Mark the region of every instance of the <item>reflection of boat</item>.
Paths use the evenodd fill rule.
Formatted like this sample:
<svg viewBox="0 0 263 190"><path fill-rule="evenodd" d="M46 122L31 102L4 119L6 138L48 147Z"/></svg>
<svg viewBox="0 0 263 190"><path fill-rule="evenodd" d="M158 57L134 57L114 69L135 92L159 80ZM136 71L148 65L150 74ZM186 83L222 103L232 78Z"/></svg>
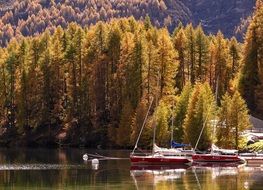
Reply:
<svg viewBox="0 0 263 190"><path fill-rule="evenodd" d="M192 165L192 167L197 167L198 169L198 167L202 168L206 167L210 168L217 167L239 167L243 165L244 164L240 164L239 162L193 162Z"/></svg>
<svg viewBox="0 0 263 190"><path fill-rule="evenodd" d="M137 188L138 190L139 188L139 182L144 182L145 184L145 181L152 183L154 186L158 184L160 182L170 181L182 178L182 177L186 172L187 168L189 168L189 166L185 165L172 165L170 166L132 166L130 171L130 175L131 175L134 181Z"/></svg>
<svg viewBox="0 0 263 190"><path fill-rule="evenodd" d="M137 171L142 170L140 171L150 170L154 171L155 170L179 170L177 171L184 170L190 168L190 166L185 164L180 165L176 164L177 165L132 165L130 168L131 171Z"/></svg>
<svg viewBox="0 0 263 190"><path fill-rule="evenodd" d="M209 171L211 174L212 179L214 179L218 177L229 176L237 176L239 172L240 168L244 168L245 166L245 164L241 164L237 162L218 162L214 163L208 162L194 162L191 167L198 181L198 178L197 173L200 172Z"/></svg>
<svg viewBox="0 0 263 190"><path fill-rule="evenodd" d="M207 171L211 172L211 176L213 180L214 179L218 177L227 176L234 176L238 175L239 169L239 165L235 165L232 163L228 163L224 165L221 162L220 164L216 163L217 164L200 165L192 166L193 172L196 174L197 171Z"/></svg>

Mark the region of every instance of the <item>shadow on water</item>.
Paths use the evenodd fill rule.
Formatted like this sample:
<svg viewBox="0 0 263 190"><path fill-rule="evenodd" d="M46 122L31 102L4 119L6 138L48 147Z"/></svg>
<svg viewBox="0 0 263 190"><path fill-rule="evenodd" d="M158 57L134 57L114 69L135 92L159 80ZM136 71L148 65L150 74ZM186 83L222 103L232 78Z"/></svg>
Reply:
<svg viewBox="0 0 263 190"><path fill-rule="evenodd" d="M228 190L241 189L262 189L263 181L262 168L258 167L248 167L244 165L211 165L203 164L189 166L185 165L175 165L171 167L157 166L131 166L129 160L104 160L95 166L88 162L83 162L82 155L86 153L96 153L107 156L124 158L129 156L129 151L104 151L76 149L0 149L0 189L10 189L14 190L23 189L85 189L179 189L187 190L198 189Z"/></svg>

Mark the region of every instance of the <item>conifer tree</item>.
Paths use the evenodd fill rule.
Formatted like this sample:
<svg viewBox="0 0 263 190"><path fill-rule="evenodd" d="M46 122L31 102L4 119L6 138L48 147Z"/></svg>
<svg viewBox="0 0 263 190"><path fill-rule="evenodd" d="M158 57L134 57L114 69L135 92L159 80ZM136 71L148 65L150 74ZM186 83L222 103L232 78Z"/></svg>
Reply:
<svg viewBox="0 0 263 190"><path fill-rule="evenodd" d="M145 48L145 62L146 62L144 70L145 75L145 80L144 84L146 91L145 93L149 103L151 98L151 97L155 97L157 95L158 85L158 74L157 55L157 48L154 43L153 38L153 30L148 30L148 31L146 34L146 39L144 42L146 43Z"/></svg>
<svg viewBox="0 0 263 190"><path fill-rule="evenodd" d="M16 115L15 108L16 104L15 103L15 83L17 79L16 78L15 71L16 73L16 53L11 50L6 61L6 64L8 76L7 89L8 89L7 94L6 106L7 108L7 118L8 126L14 128L15 126Z"/></svg>
<svg viewBox="0 0 263 190"><path fill-rule="evenodd" d="M107 45L108 49L107 56L109 57L110 67L108 71L109 77L109 82L108 86L109 90L109 106L110 116L114 122L115 123L117 123L119 119L119 115L121 108L121 104L118 98L119 96L119 85L117 76L117 72L119 65L120 61L121 45L121 33L118 25L116 23L110 31L108 36Z"/></svg>
<svg viewBox="0 0 263 190"><path fill-rule="evenodd" d="M65 97L65 79L64 72L66 72L65 66L65 62L64 58L65 54L63 48L63 40L64 32L61 27L58 27L55 32L51 39L52 43L50 45L51 62L50 69L53 76L53 80L51 81L51 85L52 91L54 91L53 97L54 101L54 111L55 119L58 120L64 121L65 119L65 113L64 115L65 109L64 105Z"/></svg>
<svg viewBox="0 0 263 190"><path fill-rule="evenodd" d="M22 132L28 128L29 126L29 104L28 100L29 96L28 92L29 88L28 83L27 62L27 46L25 41L24 40L21 44L20 48L19 46L18 57L18 63L19 67L18 76L20 79L20 80L16 86L18 86L19 90L18 88L18 110L17 119L19 131Z"/></svg>
<svg viewBox="0 0 263 190"><path fill-rule="evenodd" d="M189 99L191 95L192 89L191 85L188 82L184 87L180 95L175 107L174 113L174 132L173 136L175 140L179 142L183 142L184 132L183 125L187 112L188 105L189 103Z"/></svg>
<svg viewBox="0 0 263 190"><path fill-rule="evenodd" d="M232 127L230 123L231 123L231 116L230 112L232 100L231 96L227 93L222 97L221 102L221 106L219 110L219 120L217 126L217 143L220 147L225 148L231 148L231 146L233 143L233 133L231 127Z"/></svg>
<svg viewBox="0 0 263 190"><path fill-rule="evenodd" d="M251 126L248 113L247 107L244 100L243 100L238 91L235 91L234 95L231 97L227 94L223 97L220 111L219 120L219 127L217 131L218 143L220 145L226 148L234 148L238 149L239 147L239 142L241 135L241 133L245 130L250 128Z"/></svg>
<svg viewBox="0 0 263 190"><path fill-rule="evenodd" d="M117 130L116 139L116 144L120 146L129 146L131 141L130 142L132 122L133 113L134 115L133 109L131 105L127 100L124 104L123 109L121 113L119 126Z"/></svg>
<svg viewBox="0 0 263 190"><path fill-rule="evenodd" d="M146 116L148 107L147 103L143 100L138 104L138 105L135 111L135 114L133 115L131 129L132 127L131 137L130 135L131 144L134 145L137 139L142 126ZM149 127L145 127L145 129L144 129L141 137L140 142L142 145L143 146L147 146L149 142L148 140L151 136L152 138L153 131L151 127L149 130Z"/></svg>
<svg viewBox="0 0 263 190"><path fill-rule="evenodd" d="M229 64L228 49L226 40L224 38L223 34L219 31L216 36L215 38L214 45L214 52L213 63L215 64L214 69L215 69L214 73L214 77L213 88L215 93L217 90L218 94L217 101L220 100L220 99L227 90L229 85L230 77L229 79L228 74L230 69Z"/></svg>
<svg viewBox="0 0 263 190"><path fill-rule="evenodd" d="M196 71L196 76L199 80L199 81L203 82L205 80L205 76L208 60L208 42L207 37L206 37L202 28L200 24L196 29L195 34L196 39L195 37L196 43L195 41L196 47L196 62L197 66Z"/></svg>
<svg viewBox="0 0 263 190"><path fill-rule="evenodd" d="M186 36L187 40L187 47L186 45L187 51L187 68L188 80L190 80L191 84L194 84L195 80L196 67L196 63L195 56L196 48L195 41L196 43L195 36L195 32L193 27L192 24L190 24L186 26L185 31Z"/></svg>
<svg viewBox="0 0 263 190"><path fill-rule="evenodd" d="M50 67L51 57L50 52L48 48L49 38L47 35L43 40L45 40L42 42L46 44L46 50L43 54L40 61L41 63L41 70L42 86L41 93L42 91L41 98L42 103L41 110L41 121L43 125L46 125L50 127L51 123L51 116L53 105L52 106L53 100L51 99L53 99L51 87L51 83L52 77Z"/></svg>
<svg viewBox="0 0 263 190"><path fill-rule="evenodd" d="M197 142L199 135L201 135L201 137L198 145L197 148L201 150L204 150L211 146L212 140L212 123L211 121L215 119L215 103L213 94L211 90L211 89L207 83L203 83L205 84L197 84L195 85L189 101L189 104L187 110L186 119L185 117L183 128L184 126L184 142L189 143L193 146L195 146ZM204 127L204 129L202 133L201 132L203 127Z"/></svg>
<svg viewBox="0 0 263 190"><path fill-rule="evenodd" d="M259 71L260 69L259 65L262 61L262 34L263 29L262 22L263 18L262 14L263 10L262 5L262 1L258 1L257 4L255 13L252 21L248 28L246 35L244 49L244 53L242 61L242 67L240 79L239 84L239 88L242 95L246 101L249 109L254 112L256 111L259 98L257 95L257 89L261 83L260 76L261 75Z"/></svg>
<svg viewBox="0 0 263 190"><path fill-rule="evenodd" d="M122 68L118 70L118 75L120 80L119 83L119 87L121 91L121 99L124 100L124 97L128 97L131 102L134 109L136 108L136 101L132 100L132 99L136 97L132 97L131 93L132 88L131 90L132 85L131 82L133 82L132 79L133 76L129 75L132 70L133 66L134 66L132 61L134 46L135 46L134 41L134 35L131 33L128 32L124 34L121 44L120 63L120 68Z"/></svg>
<svg viewBox="0 0 263 190"><path fill-rule="evenodd" d="M160 93L159 97L161 98L165 96L169 97L175 94L175 90L174 88L175 84L174 77L176 76L178 64L176 60L177 55L175 51L167 30L162 30L159 35L158 42L157 63L159 66L159 77Z"/></svg>
<svg viewBox="0 0 263 190"><path fill-rule="evenodd" d="M156 109L155 115L156 121L156 143L159 145L165 146L165 145L169 144L170 136L168 121L169 119L169 110L167 105L162 101L161 101Z"/></svg>
<svg viewBox="0 0 263 190"><path fill-rule="evenodd" d="M144 29L147 31L153 27L151 21L151 20L148 14L147 14L144 21Z"/></svg>
<svg viewBox="0 0 263 190"><path fill-rule="evenodd" d="M231 38L229 50L230 55L231 67L231 76L232 78L235 77L235 76L239 70L240 62L240 50L239 45L236 39L236 38L232 37L234 38Z"/></svg>
<svg viewBox="0 0 263 190"><path fill-rule="evenodd" d="M3 49L0 48L0 125L4 125L6 121L6 106L5 106L7 99L7 75L5 63L5 57L6 55Z"/></svg>
<svg viewBox="0 0 263 190"><path fill-rule="evenodd" d="M175 36L174 37L173 42L174 40L174 45L175 49L178 53L178 60L179 64L178 68L178 72L175 79L176 81L176 86L179 90L180 91L182 90L186 82L186 53L186 44L187 40L183 29L181 29L177 31Z"/></svg>

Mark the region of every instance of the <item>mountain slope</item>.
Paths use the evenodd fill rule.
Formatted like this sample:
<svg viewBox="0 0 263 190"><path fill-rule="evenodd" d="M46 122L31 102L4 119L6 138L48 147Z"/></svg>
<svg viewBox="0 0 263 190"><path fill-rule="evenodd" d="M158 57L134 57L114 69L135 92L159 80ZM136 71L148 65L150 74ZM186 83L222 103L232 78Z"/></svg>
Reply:
<svg viewBox="0 0 263 190"><path fill-rule="evenodd" d="M251 13L256 0L222 0L218 1L204 0L117 0L92 0L88 1L82 0L29 0L21 1L15 0L1 1L0 3L0 45L4 46L11 38L21 36L36 35L43 32L46 29L53 31L56 26L61 25L64 29L71 22L75 22L83 26L87 26L95 23L101 20L106 21L115 18L133 16L137 19L143 19L146 15L150 16L154 25L158 27L167 26L172 31L179 21L185 24L191 22L197 25L200 21L207 33L216 33L219 29L228 37L233 36L236 27L240 24L240 20L247 18Z"/></svg>
<svg viewBox="0 0 263 190"><path fill-rule="evenodd" d="M182 0L185 4L191 11L192 14L191 19L193 23L198 24L200 21L206 32L211 33L215 33L219 30L222 30L225 35L229 37L235 35L237 27L241 24L242 20L250 16L254 6L255 6L255 0L219 0L215 1L203 0Z"/></svg>

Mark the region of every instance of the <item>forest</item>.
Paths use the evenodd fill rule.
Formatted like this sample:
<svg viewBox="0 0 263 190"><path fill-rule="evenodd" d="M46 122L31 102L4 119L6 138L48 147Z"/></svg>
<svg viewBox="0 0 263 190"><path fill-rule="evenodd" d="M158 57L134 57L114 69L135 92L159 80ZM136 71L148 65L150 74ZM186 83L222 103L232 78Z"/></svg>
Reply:
<svg viewBox="0 0 263 190"><path fill-rule="evenodd" d="M131 1L117 0L113 1L103 0L93 0L89 1L81 0L27 0L23 1L15 1L12 6L6 6L6 9L0 10L1 19L0 20L0 44L5 46L12 37L20 38L24 36L28 36L37 35L43 33L46 29L53 33L58 25L63 28L67 28L70 22L75 22L82 26L88 26L95 24L99 21L109 21L113 18L119 18L133 16L136 20L143 19L148 14L154 22L153 24L158 27L165 26L173 28L181 19L182 22L186 21L190 14L186 7L182 3L178 2L167 4L163 1L153 0L136 0ZM169 6L172 11L168 11L167 6Z"/></svg>
<svg viewBox="0 0 263 190"><path fill-rule="evenodd" d="M53 34L57 26L61 26L65 30L71 22L75 22L83 27L93 25L100 21L105 21L109 22L112 18L120 18L132 16L137 20L143 20L149 14L153 25L158 28L163 27L168 27L170 33L179 22L185 23L192 23L195 25L201 22L206 33L216 33L219 28L225 36L230 37L235 34L241 42L242 35L246 29L247 24L255 4L255 0L231 0L222 2L220 1L202 1L180 0L102 0L91 0L87 1L83 0L6 0L0 2L0 45L5 47L11 38L23 38L23 36L37 36L42 33L47 29ZM219 10L217 11L210 11L212 10Z"/></svg>
<svg viewBox="0 0 263 190"><path fill-rule="evenodd" d="M169 142L172 123L174 124L174 140L194 145L204 124L205 128L198 149L206 149L212 141L226 148L238 148L241 139L240 132L251 127L249 120L249 114L263 117L262 103L263 97L262 83L263 77L262 69L263 61L263 2L258 0L253 17L246 34L244 43L239 43L235 38L227 39L220 31L215 35L206 35L201 26L185 25L179 24L171 34L166 28L157 28L152 25L150 17L146 16L144 21L138 21L133 17L112 20L107 22L100 22L89 27L84 28L73 22L65 29L59 26L51 34L48 30L34 37L25 37L11 40L6 47L0 48L0 144L6 146L27 146L50 145L80 146L96 147L94 146L128 148L133 146L143 122L150 103L153 102L140 144L144 147L150 147L154 125L157 128L157 143L166 146ZM218 120L216 128L216 135L213 135L214 120Z"/></svg>

